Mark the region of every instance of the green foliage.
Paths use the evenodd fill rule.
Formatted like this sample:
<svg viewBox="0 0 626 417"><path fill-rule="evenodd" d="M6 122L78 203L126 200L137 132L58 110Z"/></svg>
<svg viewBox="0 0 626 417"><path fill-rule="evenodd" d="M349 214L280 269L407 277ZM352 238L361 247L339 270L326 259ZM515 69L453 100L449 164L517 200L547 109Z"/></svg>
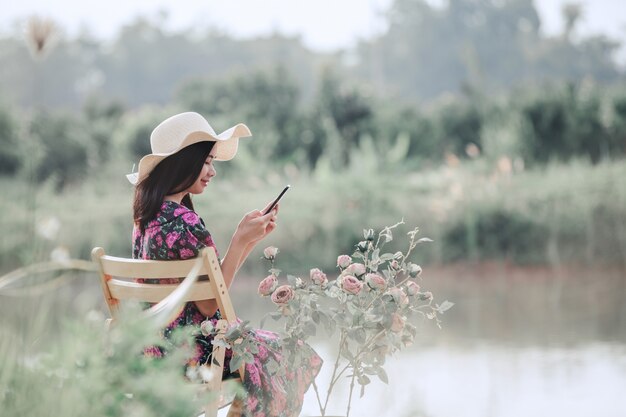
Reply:
<svg viewBox="0 0 626 417"><path fill-rule="evenodd" d="M456 261L466 259L477 260L500 259L512 261L516 263L536 262L544 257L548 239L548 234L545 226L520 213L508 212L498 207L491 207L475 212L466 212L464 217L449 225L443 237L443 244L445 248L444 256L446 261Z"/></svg>
<svg viewBox="0 0 626 417"><path fill-rule="evenodd" d="M522 115L528 130L524 150L528 161L546 162L554 158L565 160L578 156L587 156L594 162L598 162L601 157L610 155L617 151L621 151L614 146L602 120L600 99L595 93L586 96L577 85L570 84L564 90L552 95L543 96L525 105L522 110Z"/></svg>
<svg viewBox="0 0 626 417"><path fill-rule="evenodd" d="M151 153L150 136L153 129L162 121L174 114L176 110L149 106L141 109L140 111L127 114L123 118L119 127L115 132L115 141L124 153L129 153L133 161L137 161L144 156Z"/></svg>
<svg viewBox="0 0 626 417"><path fill-rule="evenodd" d="M67 417L80 416L150 416L187 417L195 414L212 398L211 394L204 392L184 378L182 365L191 354L192 339L187 335L179 335L177 346L169 346L169 354L160 360L142 355L143 348L152 344L166 342L158 336L158 330L145 319L138 319L139 306L122 311L121 320L107 332L104 328L103 317L93 312L85 319L68 321L67 328L46 347L46 351L33 357L3 346L3 359L12 366L0 368L0 378L3 388L0 394L3 412L7 415L62 415ZM4 326L0 329L3 341L9 336Z"/></svg>
<svg viewBox="0 0 626 417"><path fill-rule="evenodd" d="M6 107L0 105L0 176L10 176L15 174L21 166L23 162L23 158L19 150L18 131L18 126L11 113Z"/></svg>
<svg viewBox="0 0 626 417"><path fill-rule="evenodd" d="M36 177L40 182L52 177L59 191L70 183L75 182L84 177L87 171L88 161L88 148L86 141L83 124L75 118L66 114L60 113L38 112L32 121L31 132L32 136L30 140L34 140L37 147L36 151L39 155L36 161L35 168ZM29 158L37 157L31 154Z"/></svg>
<svg viewBox="0 0 626 417"><path fill-rule="evenodd" d="M99 165L108 162L111 156L113 149L113 133L117 124L125 112L124 106L119 102L106 100L99 96L92 96L84 104L83 111L87 132L89 132L89 137L91 146L90 159L94 165Z"/></svg>

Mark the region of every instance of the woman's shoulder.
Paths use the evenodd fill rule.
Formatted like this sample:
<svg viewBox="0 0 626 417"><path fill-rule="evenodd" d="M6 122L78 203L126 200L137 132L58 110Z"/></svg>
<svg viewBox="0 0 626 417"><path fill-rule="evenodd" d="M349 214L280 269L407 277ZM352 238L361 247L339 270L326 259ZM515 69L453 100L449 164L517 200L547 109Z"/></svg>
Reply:
<svg viewBox="0 0 626 417"><path fill-rule="evenodd" d="M196 212L181 204L169 201L165 201L161 211L164 212L166 219L186 229L193 230L205 228L204 223L200 216Z"/></svg>

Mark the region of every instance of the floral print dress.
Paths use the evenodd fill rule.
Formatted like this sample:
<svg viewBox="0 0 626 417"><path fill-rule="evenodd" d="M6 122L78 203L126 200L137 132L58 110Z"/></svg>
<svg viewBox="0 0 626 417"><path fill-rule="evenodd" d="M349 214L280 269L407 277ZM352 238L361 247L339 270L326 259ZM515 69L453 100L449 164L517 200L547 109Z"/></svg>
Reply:
<svg viewBox="0 0 626 417"><path fill-rule="evenodd" d="M246 370L243 384L247 395L243 400L243 417L293 417L298 416L302 406L304 394L321 368L322 360L308 345L303 345L301 359L297 364L283 363L278 335L264 330L254 330L252 335L259 340L259 351L253 363L246 364ZM150 221L142 234L136 224L133 230L133 258L156 260L177 260L197 257L201 249L207 246L216 247L203 221L196 213L185 206L171 201L164 201L154 220ZM219 309L213 317L203 316L194 303L190 302L173 322L168 325L163 336L168 337L172 330L178 327L189 325L197 326L205 320L210 320L214 324L221 318ZM197 335L196 340L196 354L187 365L194 366L210 363L212 348L212 336ZM161 347L154 346L147 349L146 353L152 356L159 357L165 353ZM228 371L232 352L227 349L224 367L225 379L230 376ZM284 367L284 372L270 372L269 364L274 361ZM181 279L173 278L169 280L160 280L155 283L178 283Z"/></svg>

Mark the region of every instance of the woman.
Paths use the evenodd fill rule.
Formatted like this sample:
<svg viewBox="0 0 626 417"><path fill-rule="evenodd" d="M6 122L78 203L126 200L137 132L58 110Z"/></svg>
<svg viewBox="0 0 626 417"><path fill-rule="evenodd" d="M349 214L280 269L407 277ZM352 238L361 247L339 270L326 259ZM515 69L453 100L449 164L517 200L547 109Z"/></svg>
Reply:
<svg viewBox="0 0 626 417"><path fill-rule="evenodd" d="M134 201L133 258L163 260L186 259L196 257L202 248L215 245L203 221L194 210L190 194L202 194L216 173L213 163L232 159L236 154L239 138L251 135L249 129L241 123L218 135L200 114L189 112L176 115L164 121L155 128L151 135L152 154L144 156L140 161L138 172L127 176L131 183L136 184ZM281 358L277 334L257 329L253 333L260 343L260 348L253 364L247 364L243 383L247 396L242 402L242 415L252 417L278 417L297 416L301 408L304 393L321 368L321 358L305 344L306 353L301 364L282 364L290 368L278 375L269 371L266 366L272 359L280 364ZM237 226L221 264L225 283L230 286L238 270L254 247L275 229L279 208L277 204L268 214L255 210L246 214ZM215 299L186 303L182 312L164 331L166 338L174 328L187 325L197 325L206 320L217 321L221 317ZM196 338L196 355L188 365L210 364L212 336L200 336ZM157 357L165 354L160 347L151 347L147 353ZM230 352L226 353L225 374L229 368Z"/></svg>

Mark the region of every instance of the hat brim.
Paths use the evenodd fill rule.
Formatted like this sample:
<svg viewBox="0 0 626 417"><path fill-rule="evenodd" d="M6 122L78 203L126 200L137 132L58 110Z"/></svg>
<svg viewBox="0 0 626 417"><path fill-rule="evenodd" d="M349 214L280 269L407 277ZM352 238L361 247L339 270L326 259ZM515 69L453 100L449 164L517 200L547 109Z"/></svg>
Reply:
<svg viewBox="0 0 626 417"><path fill-rule="evenodd" d="M239 138L250 137L251 133L248 127L244 124L240 123L215 136L207 131L198 131L188 134L179 147L170 153L164 154L149 154L143 157L139 163L137 172L125 175L131 184L135 185L144 180L148 175L162 160L188 146L205 141L213 141L217 143L214 145L215 153L215 160L222 161L227 161L233 158L237 152Z"/></svg>

